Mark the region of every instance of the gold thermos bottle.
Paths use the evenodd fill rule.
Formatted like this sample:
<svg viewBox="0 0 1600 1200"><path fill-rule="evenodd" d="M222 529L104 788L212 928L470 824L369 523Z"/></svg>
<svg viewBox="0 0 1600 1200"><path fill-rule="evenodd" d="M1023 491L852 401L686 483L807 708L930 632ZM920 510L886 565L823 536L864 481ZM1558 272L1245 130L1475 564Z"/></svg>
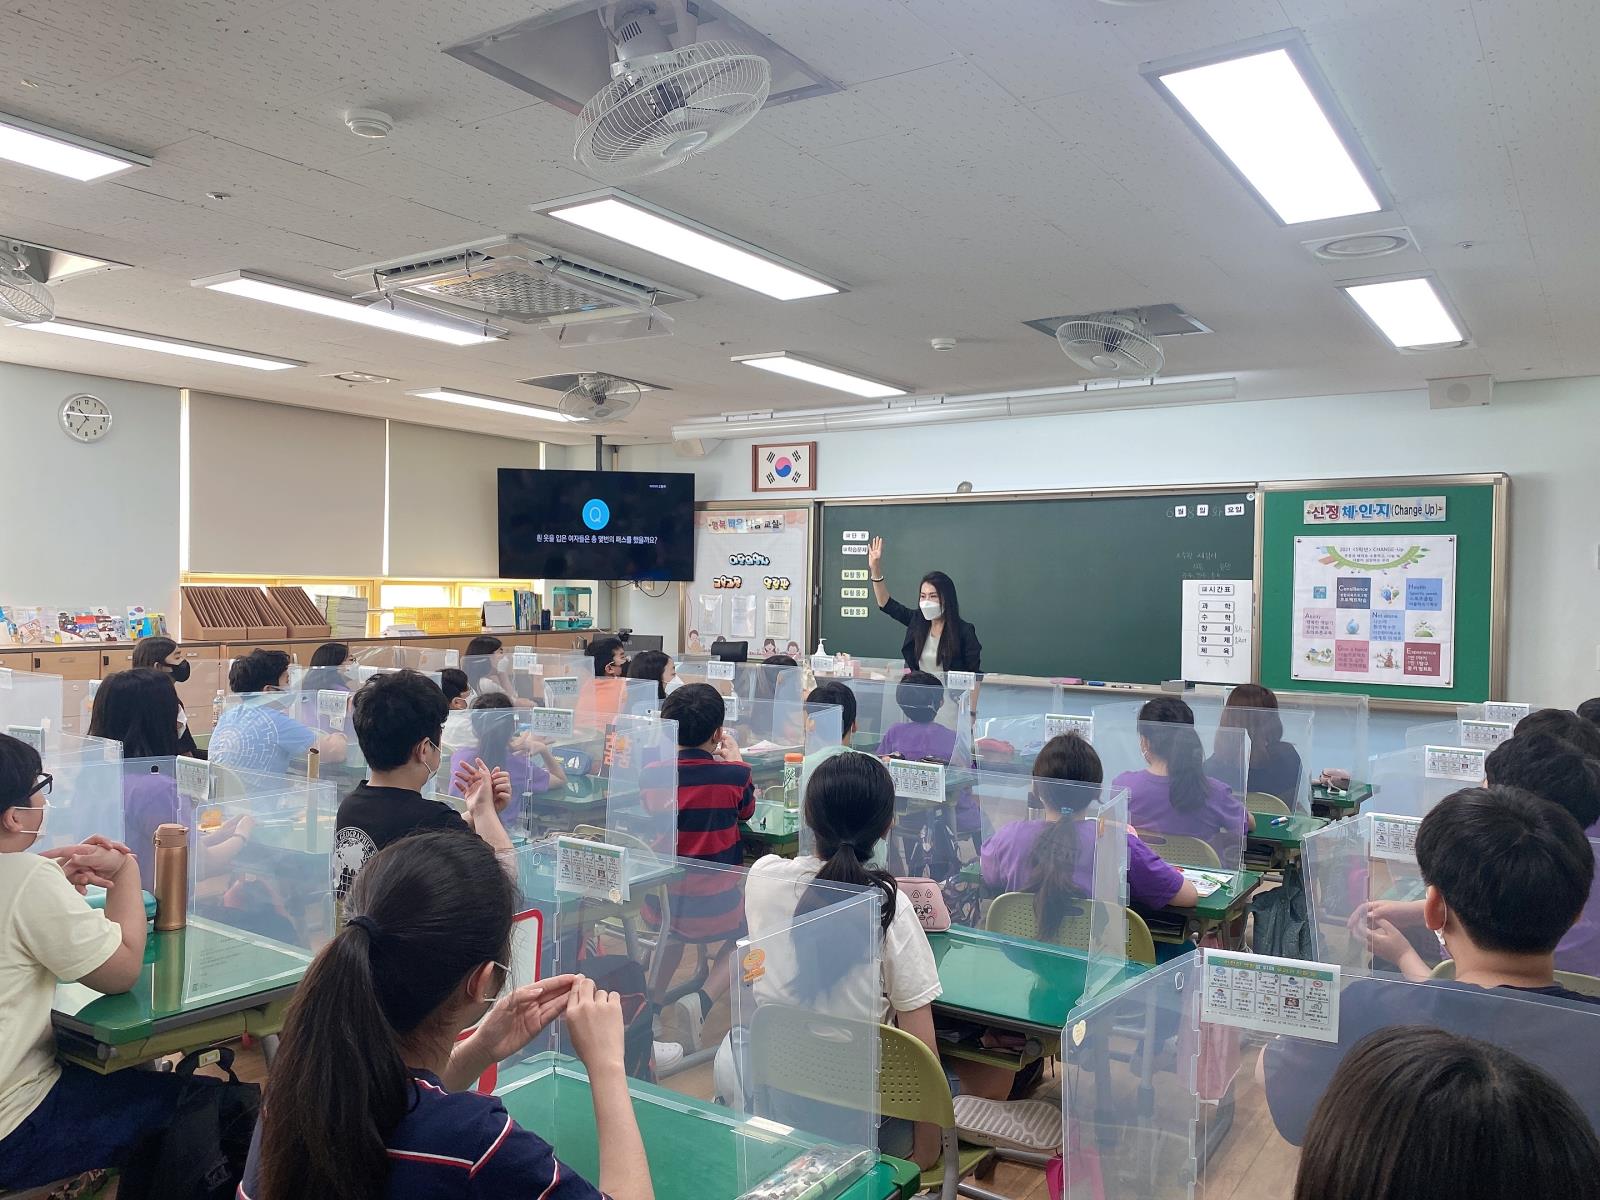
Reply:
<svg viewBox="0 0 1600 1200"><path fill-rule="evenodd" d="M156 914L153 927L157 932L179 930L185 928L188 897L188 830L183 824L159 824L154 836Z"/></svg>

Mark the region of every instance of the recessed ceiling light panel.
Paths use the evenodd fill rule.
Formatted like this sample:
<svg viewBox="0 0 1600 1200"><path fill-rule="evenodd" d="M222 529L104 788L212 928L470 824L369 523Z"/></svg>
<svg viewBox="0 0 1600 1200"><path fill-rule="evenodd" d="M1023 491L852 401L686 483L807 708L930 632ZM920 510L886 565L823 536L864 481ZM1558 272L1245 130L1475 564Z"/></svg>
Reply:
<svg viewBox="0 0 1600 1200"><path fill-rule="evenodd" d="M152 160L148 157L80 137L10 115L0 114L0 158L83 182L92 182L151 165Z"/></svg>
<svg viewBox="0 0 1600 1200"><path fill-rule="evenodd" d="M786 351L736 357L731 360L752 367L869 399L881 399L906 395L908 390L796 356Z"/></svg>
<svg viewBox="0 0 1600 1200"><path fill-rule="evenodd" d="M1432 278L1425 275L1391 279L1344 283L1339 286L1368 321L1397 349L1407 352L1455 348L1466 344L1468 339L1461 323L1448 306Z"/></svg>
<svg viewBox="0 0 1600 1200"><path fill-rule="evenodd" d="M1141 71L1282 224L1292 224L1380 211L1386 207L1373 170L1303 42L1295 35L1278 35L1220 51L1142 67Z"/></svg>
<svg viewBox="0 0 1600 1200"><path fill-rule="evenodd" d="M304 366L301 362L129 330L59 319L17 327L32 332L41 332L90 341L264 371L279 371Z"/></svg>
<svg viewBox="0 0 1600 1200"><path fill-rule="evenodd" d="M192 285L332 318L457 346L479 345L505 338L505 330L429 310L416 304L379 302L371 304L247 271L237 271L192 281Z"/></svg>
<svg viewBox="0 0 1600 1200"><path fill-rule="evenodd" d="M410 391L406 394L416 398L437 401L558 423L573 423L573 419L563 414L547 408L449 388L435 387Z"/></svg>

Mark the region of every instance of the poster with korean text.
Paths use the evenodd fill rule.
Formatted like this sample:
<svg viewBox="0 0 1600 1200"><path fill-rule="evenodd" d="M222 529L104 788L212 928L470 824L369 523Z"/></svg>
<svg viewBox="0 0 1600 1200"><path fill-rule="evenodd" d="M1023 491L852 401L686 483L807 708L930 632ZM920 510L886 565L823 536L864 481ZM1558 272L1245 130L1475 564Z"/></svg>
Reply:
<svg viewBox="0 0 1600 1200"><path fill-rule="evenodd" d="M1456 544L1455 536L1341 536L1331 531L1328 536L1295 538L1293 631L1291 675L1296 679L1449 688L1453 674Z"/></svg>
<svg viewBox="0 0 1600 1200"><path fill-rule="evenodd" d="M803 619L808 599L809 510L803 507L696 511L695 580L689 585L680 647L684 654L706 654L718 639L748 642L749 661L758 662L774 654L788 654L798 659L805 646Z"/></svg>

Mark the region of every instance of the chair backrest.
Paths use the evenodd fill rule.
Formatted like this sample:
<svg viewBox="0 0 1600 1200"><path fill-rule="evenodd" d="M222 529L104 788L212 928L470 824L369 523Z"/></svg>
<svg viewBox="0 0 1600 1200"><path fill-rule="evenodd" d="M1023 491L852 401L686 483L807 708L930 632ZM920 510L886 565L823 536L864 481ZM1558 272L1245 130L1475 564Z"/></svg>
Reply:
<svg viewBox="0 0 1600 1200"><path fill-rule="evenodd" d="M1248 811L1255 813L1267 813L1277 816L1285 816L1290 814L1290 810L1287 804L1277 796L1264 792L1248 792L1245 797L1245 805Z"/></svg>
<svg viewBox="0 0 1600 1200"><path fill-rule="evenodd" d="M1041 938L1037 928L1034 894L1025 892L1003 893L991 903L985 921L985 929L1008 936L1050 942L1064 947L1087 952L1090 945L1092 923L1091 904L1106 902L1079 901L1080 911L1063 917L1051 936ZM1144 918L1132 909L1126 909L1127 927L1126 953L1129 960L1150 964L1156 962L1153 936Z"/></svg>
<svg viewBox="0 0 1600 1200"><path fill-rule="evenodd" d="M1210 844L1199 838L1183 835L1140 831L1139 836L1149 846L1166 862L1173 865L1220 869L1221 863L1216 851Z"/></svg>
<svg viewBox="0 0 1600 1200"><path fill-rule="evenodd" d="M1556 970L1553 974L1555 983L1569 990L1588 996L1600 996L1600 978L1576 972ZM1446 959L1432 969L1431 978L1452 981L1455 977L1455 962L1451 959Z"/></svg>
<svg viewBox="0 0 1600 1200"><path fill-rule="evenodd" d="M877 1038L881 1027L874 1022L827 1016L808 1009L773 1003L757 1006L750 1030L751 1077L756 1080L781 1080L783 1091L807 1100L839 1103L839 1079L860 1077L862 1054L870 1039ZM946 1124L953 1125L953 1110L949 1098L948 1082L934 1060L950 1117Z"/></svg>
<svg viewBox="0 0 1600 1200"><path fill-rule="evenodd" d="M955 1127L955 1116L948 1080L936 1055L917 1037L897 1027L879 1024L878 1028L880 1059L879 1099L881 1116L931 1123L946 1131Z"/></svg>

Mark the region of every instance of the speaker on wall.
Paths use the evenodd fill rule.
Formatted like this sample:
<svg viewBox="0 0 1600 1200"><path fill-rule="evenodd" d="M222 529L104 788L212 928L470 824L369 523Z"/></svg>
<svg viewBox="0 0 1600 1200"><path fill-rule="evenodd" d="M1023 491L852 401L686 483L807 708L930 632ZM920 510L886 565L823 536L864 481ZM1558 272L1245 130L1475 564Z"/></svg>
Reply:
<svg viewBox="0 0 1600 1200"><path fill-rule="evenodd" d="M1492 375L1472 375L1428 380L1430 409L1447 409L1490 405L1492 398L1494 383Z"/></svg>
<svg viewBox="0 0 1600 1200"><path fill-rule="evenodd" d="M721 440L704 438L683 438L674 440L673 444L676 454L680 457L691 459L702 459L721 445Z"/></svg>

